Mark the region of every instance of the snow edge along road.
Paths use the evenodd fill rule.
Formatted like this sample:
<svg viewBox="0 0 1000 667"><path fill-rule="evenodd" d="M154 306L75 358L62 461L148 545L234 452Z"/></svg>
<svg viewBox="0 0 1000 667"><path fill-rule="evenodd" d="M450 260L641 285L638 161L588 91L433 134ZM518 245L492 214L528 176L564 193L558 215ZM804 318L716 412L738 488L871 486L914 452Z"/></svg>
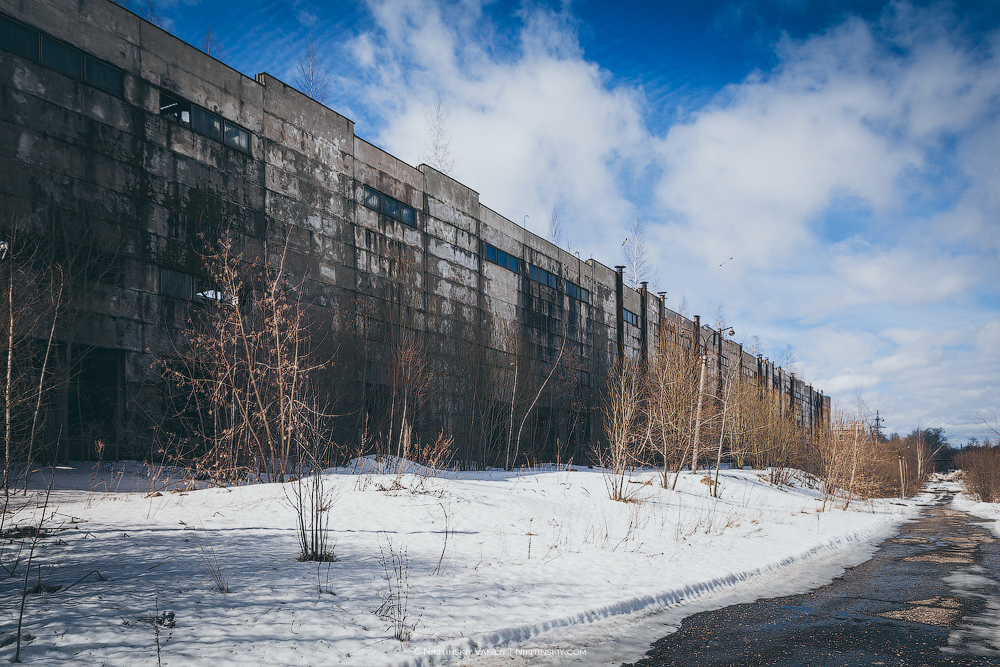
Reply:
<svg viewBox="0 0 1000 667"><path fill-rule="evenodd" d="M447 641L432 647L423 647L421 655L412 655L393 663L397 667L421 667L446 664L482 651L505 648L532 638L552 629L592 623L620 615L641 611L652 613L692 603L718 591L731 589L753 582L762 582L769 578L785 573L794 566L805 566L812 562L853 551L861 547L877 545L895 534L901 525L914 517L933 495L925 493L912 499L905 512L884 516L883 520L868 529L835 537L821 544L758 567L712 578L708 580L656 593L637 596L610 604L583 610L571 615L483 632L465 638Z"/></svg>

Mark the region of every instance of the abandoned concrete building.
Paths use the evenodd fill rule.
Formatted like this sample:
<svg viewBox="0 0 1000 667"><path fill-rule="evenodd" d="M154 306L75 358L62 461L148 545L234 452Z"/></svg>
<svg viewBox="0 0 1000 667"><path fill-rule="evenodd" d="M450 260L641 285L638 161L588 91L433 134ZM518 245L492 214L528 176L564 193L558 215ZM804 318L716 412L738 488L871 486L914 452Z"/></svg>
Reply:
<svg viewBox="0 0 1000 667"><path fill-rule="evenodd" d="M710 369L736 368L772 389L808 431L829 419L829 398L765 359L751 355L721 333L667 309L661 296L623 284L622 272L593 260L584 261L482 205L476 191L427 165L411 166L355 135L353 122L264 72L251 79L108 0L0 0L0 214L42 234L62 234L75 252L87 251L74 301L77 317L54 328L54 360L67 380L46 415L46 433L67 443L62 457L90 458L95 440L130 454L149 446L158 421L154 357L166 353L188 310L206 290L197 247L225 223L247 239L283 245L286 270L302 279L302 297L324 312L328 329L358 331L360 318L403 326L416 335L434 370L435 392L414 420L418 433L446 432L466 438L477 416L469 384L473 365L504 366L510 349L498 332L514 336L532 364L528 370L538 388L558 362L565 399L549 384L534 403L530 426L540 459L570 458L599 436L600 389L622 356L646 362L666 335L706 352ZM384 377L359 390L357 377L339 377L340 413L356 415ZM385 340L385 326L370 334L375 344ZM354 420L343 438L357 434Z"/></svg>

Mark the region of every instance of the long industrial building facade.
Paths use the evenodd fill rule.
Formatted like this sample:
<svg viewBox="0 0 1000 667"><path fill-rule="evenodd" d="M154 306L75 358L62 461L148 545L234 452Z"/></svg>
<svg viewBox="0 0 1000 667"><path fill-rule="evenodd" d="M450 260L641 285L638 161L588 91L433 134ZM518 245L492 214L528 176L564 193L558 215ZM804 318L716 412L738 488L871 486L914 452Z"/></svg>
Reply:
<svg viewBox="0 0 1000 667"><path fill-rule="evenodd" d="M385 344L389 324L414 332L433 367L437 398L420 413L415 426L421 432L471 433L476 413L470 381L477 365L500 367L514 337L532 363L530 374L545 378L558 359L572 407L547 388L531 422L536 434L571 452L596 438L601 384L621 356L648 360L664 335L688 339L709 354L711 366L737 368L769 386L808 430L829 419L829 397L717 332L667 309L660 296L623 284L622 272L569 253L480 204L478 193L427 165L413 167L354 135L354 123L266 73L249 78L108 0L0 0L0 214L42 234L62 234L78 253L84 245L91 265L73 325L60 324L57 365L74 368L47 431L58 430L74 457L89 457L88 442L98 438L130 451L147 446L157 427L154 358L166 353L203 287L198 245L225 224L261 250L282 245L286 270L302 279L304 298L323 312L329 328ZM343 379L344 413L357 414L359 397L356 374ZM377 393L385 378L375 377L360 392Z"/></svg>

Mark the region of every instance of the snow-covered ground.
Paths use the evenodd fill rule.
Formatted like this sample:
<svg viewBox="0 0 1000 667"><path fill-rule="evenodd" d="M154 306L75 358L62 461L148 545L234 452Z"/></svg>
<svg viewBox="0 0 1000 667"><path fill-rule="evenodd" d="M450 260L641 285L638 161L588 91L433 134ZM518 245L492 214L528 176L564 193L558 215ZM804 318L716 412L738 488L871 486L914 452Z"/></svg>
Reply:
<svg viewBox="0 0 1000 667"><path fill-rule="evenodd" d="M469 659L469 654L505 652L505 664L562 664L575 659L588 664L638 659L649 643L686 615L708 607L808 589L835 577L841 566L862 561L916 509L916 501L853 503L849 512L831 508L801 474L794 486L776 488L761 471L721 471L719 499L712 498L702 475L683 474L674 491L659 487L655 470L634 475L635 503L612 502L600 470L584 468L393 475L344 469L328 470L324 482L336 499L328 510L337 563L299 562L295 512L290 501L294 484L264 484L170 492L188 486L131 463L98 470L88 464L57 469L49 503L51 535L39 540L35 555L42 583L64 590L27 596L24 631L36 637L21 650L24 662L117 665L158 664L170 665L247 664L313 665L494 664L489 655ZM16 578L0 569L0 644L15 631L26 550ZM13 497L3 530L37 522L44 493ZM384 610L387 599L406 614L396 620L410 641L399 641ZM387 569L396 588L393 553L403 566L401 596L391 600ZM3 539L2 565L9 565L18 542ZM172 610L174 627L153 624L148 619ZM212 570L227 581L229 593L219 592ZM0 660L9 660L14 646L0 647ZM33 564L29 588L39 579ZM42 488L50 472L33 484Z"/></svg>

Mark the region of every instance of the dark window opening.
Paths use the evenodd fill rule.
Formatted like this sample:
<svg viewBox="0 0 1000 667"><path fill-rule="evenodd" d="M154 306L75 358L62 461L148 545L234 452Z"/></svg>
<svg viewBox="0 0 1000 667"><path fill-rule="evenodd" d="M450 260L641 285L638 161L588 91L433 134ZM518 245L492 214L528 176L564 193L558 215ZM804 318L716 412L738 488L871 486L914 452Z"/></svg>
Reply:
<svg viewBox="0 0 1000 667"><path fill-rule="evenodd" d="M627 309L622 308L622 314L624 321L637 327L639 326L639 319L637 314Z"/></svg>
<svg viewBox="0 0 1000 667"><path fill-rule="evenodd" d="M166 296L187 300L192 300L195 295L195 280L194 276L164 268L160 268L160 293Z"/></svg>
<svg viewBox="0 0 1000 667"><path fill-rule="evenodd" d="M69 457L78 460L91 460L102 456L117 457L119 411L121 400L122 366L123 351L101 348L74 347L77 370L70 380L67 393L67 410ZM101 446L115 448L115 452L99 451Z"/></svg>
<svg viewBox="0 0 1000 667"><path fill-rule="evenodd" d="M189 126L191 122L191 104L165 92L160 92L160 115L167 118L173 122Z"/></svg>
<svg viewBox="0 0 1000 667"><path fill-rule="evenodd" d="M37 61L39 57L39 33L21 24L0 16L0 46L11 51L17 55Z"/></svg>
<svg viewBox="0 0 1000 667"><path fill-rule="evenodd" d="M79 50L42 35L41 40L41 55L40 62L56 71L79 80L83 79L83 72L82 68L83 54Z"/></svg>

